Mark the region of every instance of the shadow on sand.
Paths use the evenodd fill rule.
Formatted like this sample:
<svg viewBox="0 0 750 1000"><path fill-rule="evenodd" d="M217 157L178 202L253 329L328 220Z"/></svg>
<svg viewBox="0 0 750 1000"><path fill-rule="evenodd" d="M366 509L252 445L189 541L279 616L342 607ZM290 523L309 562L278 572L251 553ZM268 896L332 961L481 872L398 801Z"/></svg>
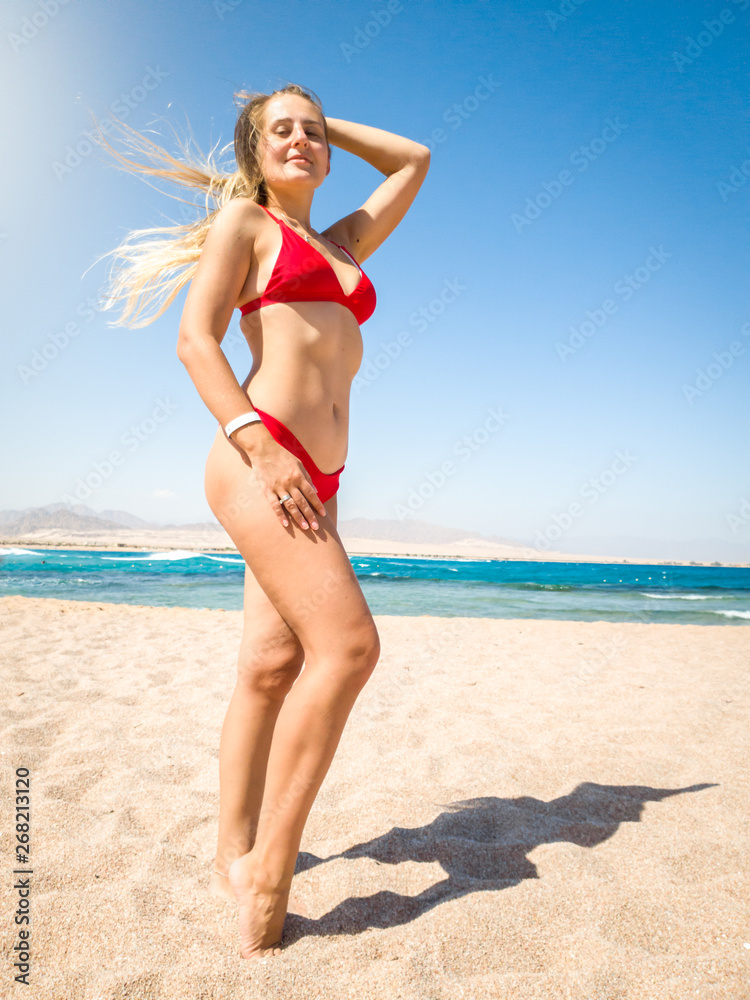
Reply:
<svg viewBox="0 0 750 1000"><path fill-rule="evenodd" d="M588 782L580 784L571 794L548 802L529 797L510 799L484 797L446 804L448 809L426 826L415 828L393 828L384 835L325 859L302 852L298 855L296 874L335 859L369 858L383 864L397 864L407 861L439 863L448 876L413 898L385 890L366 897L348 898L318 920L288 913L284 929L284 945L304 937L356 933L371 927L384 928L402 925L418 917L440 903L475 892L507 888L538 876L536 867L525 855L541 844L567 842L582 847L595 847L614 835L622 822L640 822L645 803L716 786L707 782L677 789L658 789L645 786L607 786Z"/></svg>

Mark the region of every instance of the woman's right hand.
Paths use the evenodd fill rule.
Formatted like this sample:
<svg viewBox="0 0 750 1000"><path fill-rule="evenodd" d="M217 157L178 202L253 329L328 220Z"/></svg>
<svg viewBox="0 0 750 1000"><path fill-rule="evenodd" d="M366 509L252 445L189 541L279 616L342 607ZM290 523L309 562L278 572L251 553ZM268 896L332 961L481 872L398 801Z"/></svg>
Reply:
<svg viewBox="0 0 750 1000"><path fill-rule="evenodd" d="M252 470L259 485L272 508L284 527L288 527L287 513L302 527L306 531L312 523L313 530L318 528L316 513L322 517L326 516L325 508L302 463L294 455L278 444L263 424L257 422L237 430L229 440L240 454L243 460ZM282 505L280 497L291 495Z"/></svg>

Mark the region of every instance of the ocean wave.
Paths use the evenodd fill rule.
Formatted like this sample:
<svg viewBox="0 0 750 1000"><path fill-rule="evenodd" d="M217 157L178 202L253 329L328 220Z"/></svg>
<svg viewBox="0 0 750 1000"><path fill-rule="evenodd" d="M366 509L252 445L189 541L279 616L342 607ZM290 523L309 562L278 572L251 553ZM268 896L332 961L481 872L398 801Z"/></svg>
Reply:
<svg viewBox="0 0 750 1000"><path fill-rule="evenodd" d="M35 556L43 554L43 552L14 547L0 547L0 555L10 555L14 556L27 555L33 555Z"/></svg>
<svg viewBox="0 0 750 1000"><path fill-rule="evenodd" d="M697 600L720 599L720 597L711 595L690 595L668 594L661 594L643 593L641 595L655 599L686 600Z"/></svg>
<svg viewBox="0 0 750 1000"><path fill-rule="evenodd" d="M735 618L750 619L750 611L716 610L711 612L712 613L722 615L731 618Z"/></svg>
<svg viewBox="0 0 750 1000"><path fill-rule="evenodd" d="M212 554L204 554L205 558L226 563L241 565L246 561L241 556L239 557L229 555L227 556L219 556Z"/></svg>
<svg viewBox="0 0 750 1000"><path fill-rule="evenodd" d="M175 550L173 551L155 551L146 555L134 556L102 556L101 558L110 561L124 561L128 562L141 561L172 561L193 558L205 558L204 553L188 550Z"/></svg>

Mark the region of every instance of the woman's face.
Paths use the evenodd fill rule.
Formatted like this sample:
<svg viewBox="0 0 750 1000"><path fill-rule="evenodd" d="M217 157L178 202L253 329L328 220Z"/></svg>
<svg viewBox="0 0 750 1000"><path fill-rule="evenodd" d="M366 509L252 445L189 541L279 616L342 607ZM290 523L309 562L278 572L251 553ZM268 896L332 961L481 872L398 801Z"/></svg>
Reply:
<svg viewBox="0 0 750 1000"><path fill-rule="evenodd" d="M330 170L329 157L321 112L306 99L296 95L285 94L272 99L265 106L263 133L262 168L267 185L271 187L308 186L314 189L321 185Z"/></svg>

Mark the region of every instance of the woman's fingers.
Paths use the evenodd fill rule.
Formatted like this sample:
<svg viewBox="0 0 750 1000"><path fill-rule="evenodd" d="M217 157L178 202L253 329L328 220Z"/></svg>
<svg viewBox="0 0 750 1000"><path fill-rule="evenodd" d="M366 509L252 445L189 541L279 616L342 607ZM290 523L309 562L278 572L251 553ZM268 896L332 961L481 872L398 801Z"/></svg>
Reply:
<svg viewBox="0 0 750 1000"><path fill-rule="evenodd" d="M286 457L297 463L297 469L292 471L278 468L272 471L275 462L263 462L256 457L251 467L263 486L266 496L274 511L284 527L289 527L289 518L293 518L303 530L308 530L312 523L313 530L319 528L318 519L328 515L315 487L309 479L302 463L290 456Z"/></svg>
<svg viewBox="0 0 750 1000"><path fill-rule="evenodd" d="M282 526L286 527L290 524L287 518L287 512L284 506L280 501L279 497L270 490L267 493L267 497L274 512L281 522Z"/></svg>
<svg viewBox="0 0 750 1000"><path fill-rule="evenodd" d="M302 487L298 487L289 491L292 495L292 499L286 501L285 506L288 507L294 503L302 518L300 523L303 528L307 528L308 524L312 524L313 528L318 528L318 515L311 505L308 499L302 491ZM310 483L310 492L313 492L313 487ZM313 493L314 496L318 495Z"/></svg>
<svg viewBox="0 0 750 1000"><path fill-rule="evenodd" d="M286 508L304 530L307 530L312 523L312 529L317 529L318 525L316 511L311 505L304 493L302 487L292 487L289 491L291 498L283 502ZM317 500L317 495L312 484L306 483L305 484L313 495ZM318 498L318 505L322 506Z"/></svg>
<svg viewBox="0 0 750 1000"><path fill-rule="evenodd" d="M302 512L298 503L293 496L284 501L284 505L291 515L301 528L307 530L309 527L306 517ZM295 492L299 494L299 490Z"/></svg>
<svg viewBox="0 0 750 1000"><path fill-rule="evenodd" d="M309 485L308 498L310 504L320 516L325 517L326 515L326 511L323 502L321 501L316 488L306 480L306 485Z"/></svg>

